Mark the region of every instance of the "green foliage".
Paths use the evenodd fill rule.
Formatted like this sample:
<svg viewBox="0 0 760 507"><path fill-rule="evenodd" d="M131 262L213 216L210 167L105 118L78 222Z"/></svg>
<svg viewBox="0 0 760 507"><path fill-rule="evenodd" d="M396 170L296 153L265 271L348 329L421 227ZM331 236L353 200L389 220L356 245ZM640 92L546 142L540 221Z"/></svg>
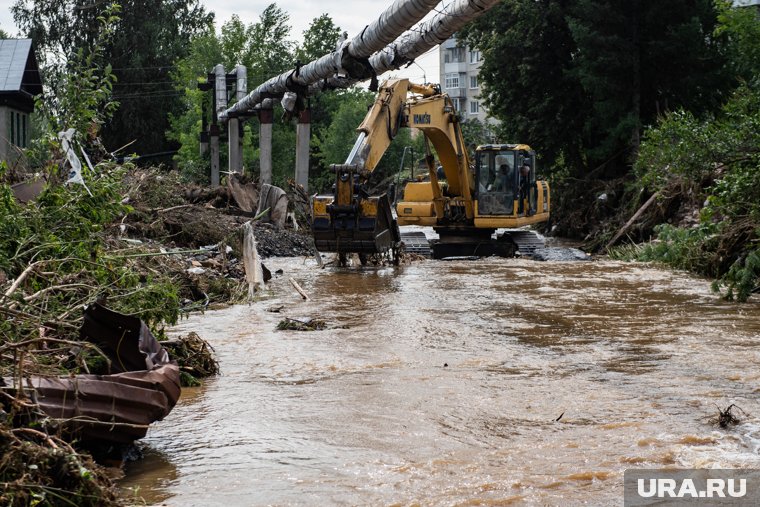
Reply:
<svg viewBox="0 0 760 507"><path fill-rule="evenodd" d="M340 36L340 29L327 14L323 14L312 21L309 27L303 34L303 43L296 51L297 58L304 64L311 61L319 58L336 50L336 44Z"/></svg>
<svg viewBox="0 0 760 507"><path fill-rule="evenodd" d="M716 292L722 292L726 300L736 300L742 302L746 301L752 293L758 290L760 279L760 247L758 247L736 260L731 266L728 272L721 278L713 282L712 287Z"/></svg>
<svg viewBox="0 0 760 507"><path fill-rule="evenodd" d="M366 115L368 106L374 102L374 94L361 89L350 89L348 90L334 92L337 100L334 104L336 108L329 126L317 134L314 144L317 152L315 156L316 162L326 169L331 164L339 164L344 163L358 135L356 130ZM311 177L310 187L318 191L328 190L334 182L332 174L325 170Z"/></svg>
<svg viewBox="0 0 760 507"><path fill-rule="evenodd" d="M485 16L480 17L456 35L472 46L481 50L484 60L479 76L482 99L492 116L502 121L498 137L506 142L526 142L536 149L547 165L554 165L554 161L563 158L579 173L583 168L583 126L590 104L579 83L569 72L576 47L566 20L568 10L567 3L550 0L530 1L511 0L500 3Z"/></svg>
<svg viewBox="0 0 760 507"><path fill-rule="evenodd" d="M14 278L30 263L40 259L59 258L75 258L88 259L97 252L99 241L97 234L105 225L127 210L120 202L118 191L118 172L104 174L96 182L90 181L91 196L80 186L69 188L58 185L48 186L38 199L38 206L23 206L17 203L7 185L0 186L0 268Z"/></svg>
<svg viewBox="0 0 760 507"><path fill-rule="evenodd" d="M571 2L552 0L506 0L457 35L483 52L485 60L480 72L483 96L491 114L502 121L500 137L507 140L525 142L535 148L546 166L563 167L576 179L599 167L602 177L610 179L625 175L638 146L640 130L654 122L661 112L684 107L699 117L717 106L734 81L723 76L722 39L712 34L717 18L711 0L662 2L644 2L577 0Z"/></svg>
<svg viewBox="0 0 760 507"><path fill-rule="evenodd" d="M758 80L760 75L760 24L756 8L733 8L733 2L726 0L717 0L716 5L719 13L718 18L719 24L715 31L716 36L725 36L728 43L728 52L731 64L738 76L745 80Z"/></svg>
<svg viewBox="0 0 760 507"><path fill-rule="evenodd" d="M713 141L716 133L712 123L699 120L689 112L681 110L666 115L656 128L649 129L645 132L635 167L641 185L654 191L664 187L670 179L676 175L699 182L713 171L716 163L723 158L724 154L716 150L716 145Z"/></svg>
<svg viewBox="0 0 760 507"><path fill-rule="evenodd" d="M760 279L760 244L760 152L756 149L760 144L760 91L748 86L741 86L715 119L701 121L686 112L677 112L665 117L658 127L647 132L636 166L642 184L653 190L665 188L675 178L681 178L694 193L704 192L699 228L679 229L672 226L661 226L657 231L658 237L656 242L637 250L636 259L655 260L719 278L712 286L728 299L746 300L757 287ZM705 181L710 185L702 189Z"/></svg>
<svg viewBox="0 0 760 507"><path fill-rule="evenodd" d="M115 99L121 104L118 110L112 110L102 125L103 142L110 152L129 143L131 152L150 153L168 149L164 133L167 127L167 113L178 109L180 103L169 83L168 73L176 59L186 54L190 39L209 28L214 15L206 13L198 0L120 0L121 14L111 25L112 30L104 44L98 17L106 2L99 2L83 7L79 0L16 0L11 9L16 22L25 34L34 40L45 86L55 92L47 95L53 98L62 96L59 91L71 70L68 64L78 53L94 46L99 47L99 57L111 66L110 72L116 79L111 84Z"/></svg>
<svg viewBox="0 0 760 507"><path fill-rule="evenodd" d="M77 139L81 142L92 139L97 133L101 126L110 119L118 107L118 103L113 100L112 93L116 77L105 56L105 49L114 35L120 9L119 5L114 3L108 6L98 19L99 29L94 36L92 43L85 47L80 47L67 63L65 72L51 84L52 91L37 98L37 111L41 113L46 123L44 127L45 141L48 145L57 145L57 132L71 128L75 130Z"/></svg>
<svg viewBox="0 0 760 507"><path fill-rule="evenodd" d="M716 224L708 223L695 228L686 229L673 226L669 224L661 224L654 229L658 240L635 247L623 247L612 252L610 257L648 262L660 262L676 268L709 275L713 264L712 252L709 247L715 245L717 241L719 228Z"/></svg>
<svg viewBox="0 0 760 507"><path fill-rule="evenodd" d="M105 228L117 218L131 209L121 203L120 189L124 170L100 165L98 177L87 175L87 181L92 197L79 186L71 188L60 185L49 185L39 197L35 206L23 206L14 201L8 185L0 185L0 269L13 279L35 262L54 273L52 284L49 276L31 276L29 280L35 292L57 283L68 285L75 279L77 287L90 287L89 291L49 292L45 305L49 311L59 315L81 298L80 304L90 302L100 295L107 296L110 307L117 311L138 315L155 328L165 323L176 323L179 313L179 299L177 285L165 275L151 275L121 258L110 256L105 253ZM17 328L8 332L20 332Z"/></svg>
<svg viewBox="0 0 760 507"><path fill-rule="evenodd" d="M486 124L477 119L463 120L460 124L465 144L467 146L470 159L474 161L475 152L474 148L480 145L494 142L494 134L489 125Z"/></svg>

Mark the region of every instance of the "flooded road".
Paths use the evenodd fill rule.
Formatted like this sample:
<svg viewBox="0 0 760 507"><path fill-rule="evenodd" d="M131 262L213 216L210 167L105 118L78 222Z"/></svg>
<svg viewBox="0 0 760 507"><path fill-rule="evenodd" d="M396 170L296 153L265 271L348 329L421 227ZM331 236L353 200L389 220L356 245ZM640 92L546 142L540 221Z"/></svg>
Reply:
<svg viewBox="0 0 760 507"><path fill-rule="evenodd" d="M269 283L268 299L184 320L175 332L196 331L216 348L223 374L200 388L185 389L179 403L167 419L153 426L146 439L146 459L131 466L121 484L151 502L169 505L622 505L622 474L627 468L695 467L760 468L760 410L757 399L760 376L760 303L740 305L719 301L704 280L643 265L613 262L547 263L513 259L487 259L476 261L423 261L397 268L319 269L301 259L269 259L267 266L286 273ZM325 320L330 329L312 332L276 331L277 323L285 317L310 317ZM750 414L736 427L721 431L708 419L733 402ZM312 299L303 302L287 281L293 276ZM282 313L266 311L284 305Z"/></svg>

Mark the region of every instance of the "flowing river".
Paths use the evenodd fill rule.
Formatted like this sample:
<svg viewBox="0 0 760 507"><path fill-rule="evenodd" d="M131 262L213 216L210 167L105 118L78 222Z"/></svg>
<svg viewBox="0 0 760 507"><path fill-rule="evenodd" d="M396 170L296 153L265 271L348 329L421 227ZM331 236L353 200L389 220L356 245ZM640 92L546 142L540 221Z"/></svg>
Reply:
<svg viewBox="0 0 760 507"><path fill-rule="evenodd" d="M185 389L178 405L166 419L154 425L144 440L146 458L130 465L120 485L126 493L169 506L358 505L623 505L623 471L632 468L760 468L760 406L760 303L728 304L712 293L706 280L645 265L603 260L567 263L494 258L471 261L421 261L401 267L322 269L303 259L276 258L265 261L270 269L285 271L269 283L264 300L191 317L174 329L179 334L195 331L214 346L223 374L199 388ZM284 317L324 319L329 329L309 332L275 330ZM734 402L741 423L723 430L710 419ZM303 302L287 278L296 279L311 299Z"/></svg>

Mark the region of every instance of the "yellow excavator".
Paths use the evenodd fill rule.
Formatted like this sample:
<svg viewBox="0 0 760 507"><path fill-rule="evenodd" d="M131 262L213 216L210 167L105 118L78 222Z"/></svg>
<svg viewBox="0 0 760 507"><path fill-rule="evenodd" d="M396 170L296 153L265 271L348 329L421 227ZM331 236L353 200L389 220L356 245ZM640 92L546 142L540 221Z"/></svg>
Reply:
<svg viewBox="0 0 760 507"><path fill-rule="evenodd" d="M432 226L440 238L431 245L433 258L468 256L513 256L519 249L523 252L536 248L539 238L530 231L516 230L521 227L548 221L550 206L550 192L548 182L536 179L536 153L526 144L482 144L475 149L475 162L471 162L452 100L435 85L417 85L406 79L393 79L382 83L374 104L357 130L359 136L344 164L334 164L335 182L332 194L314 196L312 203L312 229L317 250L339 253L343 262L349 253L358 253L362 259L369 254L391 253L396 260L405 242L412 242L425 234L418 232L409 235L409 241L400 233L399 225ZM417 128L425 137L427 174L423 180L405 184L402 199L397 203L395 217L388 194L368 195L367 181L400 128ZM429 145L435 148L442 170L441 175ZM497 229L509 229L496 236Z"/></svg>

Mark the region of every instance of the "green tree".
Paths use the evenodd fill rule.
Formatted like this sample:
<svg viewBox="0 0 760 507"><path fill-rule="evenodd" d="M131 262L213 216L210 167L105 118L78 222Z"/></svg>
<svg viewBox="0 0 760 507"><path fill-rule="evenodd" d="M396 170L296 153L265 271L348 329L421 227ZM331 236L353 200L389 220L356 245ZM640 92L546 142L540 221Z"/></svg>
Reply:
<svg viewBox="0 0 760 507"><path fill-rule="evenodd" d="M760 93L756 85L760 79L760 59L758 37L760 33L760 18L753 9L734 8L727 2L720 2L716 35L727 39L725 57L730 69L741 83L719 111L701 118L689 111L681 109L665 115L655 128L647 129L635 167L638 179L650 192L658 190L672 193L673 188L687 188L694 202L704 203L700 213L700 222L693 227L679 228L669 224L656 226L657 241L643 246L622 248L619 253L650 261L658 261L718 278L712 286L728 299L747 300L760 284L760 153L757 148L760 144Z"/></svg>
<svg viewBox="0 0 760 507"><path fill-rule="evenodd" d="M325 169L331 164L339 164L344 163L357 137L356 129L367 113L367 108L374 100L374 94L360 89L356 88L332 92L333 98L337 99L335 112L328 127L318 134L313 141L317 147L316 162ZM328 190L332 184L334 176L328 171L324 170L311 175L310 184L315 190Z"/></svg>
<svg viewBox="0 0 760 507"><path fill-rule="evenodd" d="M341 33L340 27L336 26L330 16L325 13L320 16L313 19L308 29L303 32L303 42L296 51L297 58L304 64L328 54L336 50L336 45Z"/></svg>
<svg viewBox="0 0 760 507"><path fill-rule="evenodd" d="M291 30L289 23L289 15L274 3L266 7L262 13L258 22L248 26L246 33L249 43L247 49L249 81L253 80L254 84L259 84L293 67L295 62L294 56L295 44L289 39Z"/></svg>
<svg viewBox="0 0 760 507"><path fill-rule="evenodd" d="M105 49L114 35L119 21L119 4L111 4L96 20L99 27L97 34L87 46L78 49L67 62L67 72L51 87L53 92L37 97L35 118L41 124L42 138L35 148L46 153L48 148L58 146L58 133L73 127L77 142L92 143L96 142L98 131L97 127L109 121L117 109L119 104L113 99L113 86L116 78L105 56Z"/></svg>
<svg viewBox="0 0 760 507"><path fill-rule="evenodd" d="M757 11L753 7L745 8L734 8L732 2L727 0L720 0L716 2L719 12L718 16L719 24L716 30L716 35L725 37L727 41L727 55L733 70L738 77L744 81L757 83L760 78L760 24Z"/></svg>
<svg viewBox="0 0 760 507"><path fill-rule="evenodd" d="M716 109L727 88L732 84L721 77L723 66L719 45L711 36L716 23L716 13L710 0L691 1L681 0L663 3L617 0L609 2L594 0L578 0L570 11L568 22L577 50L571 69L592 104L584 126L586 139L597 141L587 144L589 159L595 165L617 160L613 174L626 171L627 163L638 148L642 126L654 123L658 115L668 110L684 107L698 114Z"/></svg>
<svg viewBox="0 0 760 507"><path fill-rule="evenodd" d="M579 172L584 166L582 129L590 104L577 80L567 73L576 47L565 18L571 2L563 0L508 0L499 4L486 16L481 17L458 34L470 45L481 49L484 59L479 75L483 99L492 116L501 120L498 138L510 142L524 142L535 148L546 165L557 165L561 162Z"/></svg>
<svg viewBox="0 0 760 507"><path fill-rule="evenodd" d="M550 165L564 166L578 177L602 165L602 175L611 178L626 174L638 146L640 133L644 126L654 123L658 114L684 106L701 115L717 107L732 83L724 78L720 40L713 36L717 15L710 0L659 3L619 0L604 2L598 0L507 0L499 5L492 15L482 17L462 33L468 43L481 49L485 59L480 75L486 103L494 116L502 120L502 138L531 143Z"/></svg>
<svg viewBox="0 0 760 507"><path fill-rule="evenodd" d="M102 126L102 137L107 149L112 150L130 143L129 151L144 153L161 151L169 148L164 134L168 126L167 112L176 111L180 104L178 96L172 89L168 74L176 59L185 55L192 37L209 29L213 19L213 13L207 13L198 0L121 0L122 13L110 42L104 49L104 59L110 63L116 78L114 85L114 97L122 104L109 122ZM42 2L31 0L17 0L12 9L15 21L26 35L34 38L46 85L55 88L68 71L66 62L80 49L92 44L98 30L99 2L86 5L74 0L53 0Z"/></svg>

